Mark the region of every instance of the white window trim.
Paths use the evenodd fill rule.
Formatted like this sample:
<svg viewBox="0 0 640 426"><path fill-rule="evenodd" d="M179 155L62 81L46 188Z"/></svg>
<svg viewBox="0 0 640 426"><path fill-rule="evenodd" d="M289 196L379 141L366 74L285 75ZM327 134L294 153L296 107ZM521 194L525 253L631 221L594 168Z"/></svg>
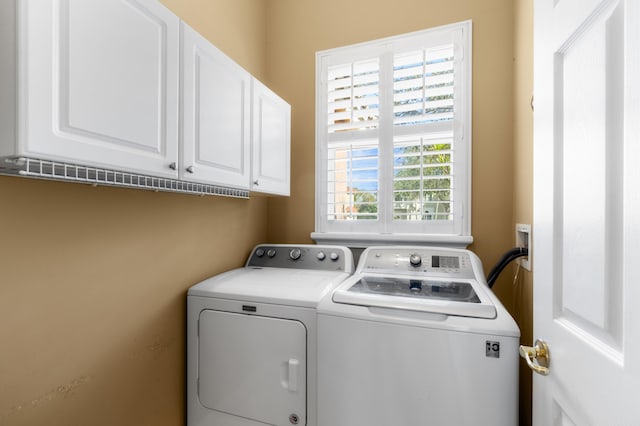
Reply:
<svg viewBox="0 0 640 426"><path fill-rule="evenodd" d="M456 248L465 248L473 243L473 236L444 235L412 233L402 234L349 233L331 232L313 232L310 236L317 244L344 245L354 248L364 248L375 245L401 245L405 244L418 246L422 245L447 247Z"/></svg>
<svg viewBox="0 0 640 426"><path fill-rule="evenodd" d="M471 54L472 50L472 24L470 20L416 32L324 51L316 52L316 79L323 75L323 69L329 65L355 61L368 58L398 42L406 44L419 37L434 40L446 37L450 40L453 32L454 49L462 49L462 55L456 55L457 69L463 71L456 74L456 93L464 95L456 98L455 102L454 135L456 154L456 171L463 174L462 180L467 186L457 193L459 217L454 220L455 229L441 233L399 232L352 232L344 229L331 231L327 230L327 207L326 200L327 182L326 178L327 152L326 127L320 124L327 122L326 117L327 112L325 96L321 89L323 85L316 83L316 193L315 226L316 232L311 233L311 238L319 243L343 244L353 247L364 247L379 244L441 245L445 246L464 247L472 243L471 226L471 186L472 74ZM358 57L352 54L356 48Z"/></svg>

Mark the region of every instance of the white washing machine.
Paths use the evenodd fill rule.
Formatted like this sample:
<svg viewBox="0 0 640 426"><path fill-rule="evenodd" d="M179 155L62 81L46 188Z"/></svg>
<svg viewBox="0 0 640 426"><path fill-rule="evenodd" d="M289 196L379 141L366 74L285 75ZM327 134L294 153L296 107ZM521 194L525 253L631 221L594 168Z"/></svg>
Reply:
<svg viewBox="0 0 640 426"><path fill-rule="evenodd" d="M346 247L306 245L258 245L252 252L245 266L208 279L189 289L187 302L187 426L264 426L317 425L316 387L317 377L317 322L316 307L320 300L354 272L353 256Z"/></svg>
<svg viewBox="0 0 640 426"><path fill-rule="evenodd" d="M331 294L326 296L318 306L318 425L323 426L465 426L514 426L518 424L518 349L520 332L515 322L486 285L481 262L473 252L465 250L417 247L371 247L363 252L354 275L346 280Z"/></svg>

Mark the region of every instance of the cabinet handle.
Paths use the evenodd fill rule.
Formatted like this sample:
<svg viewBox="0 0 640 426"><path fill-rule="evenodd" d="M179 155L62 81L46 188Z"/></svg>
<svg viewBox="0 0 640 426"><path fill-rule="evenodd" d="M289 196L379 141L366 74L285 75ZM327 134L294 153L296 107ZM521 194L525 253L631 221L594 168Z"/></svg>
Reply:
<svg viewBox="0 0 640 426"><path fill-rule="evenodd" d="M187 172L193 174L194 172L194 167L192 166L188 166L186 169Z"/></svg>
<svg viewBox="0 0 640 426"><path fill-rule="evenodd" d="M260 181L256 180L252 183L256 186L259 186L259 182Z"/></svg>
<svg viewBox="0 0 640 426"><path fill-rule="evenodd" d="M176 170L177 167L176 162L173 162L169 164L169 168L172 170Z"/></svg>

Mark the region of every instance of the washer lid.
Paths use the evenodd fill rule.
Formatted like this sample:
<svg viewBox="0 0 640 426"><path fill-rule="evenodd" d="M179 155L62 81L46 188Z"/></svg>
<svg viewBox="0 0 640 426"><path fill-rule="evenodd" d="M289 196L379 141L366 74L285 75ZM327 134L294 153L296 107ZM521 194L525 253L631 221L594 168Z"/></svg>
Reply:
<svg viewBox="0 0 640 426"><path fill-rule="evenodd" d="M460 280L454 281L429 279L424 277L418 278L363 275L355 282L350 281L335 291L333 295L333 302L338 303L366 306L371 306L437 313L449 315L492 319L496 317L496 308L482 290L477 290L479 284L474 280Z"/></svg>
<svg viewBox="0 0 640 426"><path fill-rule="evenodd" d="M269 303L307 307L316 307L320 300L350 275L345 272L335 271L245 267L230 271L210 278L190 288L187 295Z"/></svg>

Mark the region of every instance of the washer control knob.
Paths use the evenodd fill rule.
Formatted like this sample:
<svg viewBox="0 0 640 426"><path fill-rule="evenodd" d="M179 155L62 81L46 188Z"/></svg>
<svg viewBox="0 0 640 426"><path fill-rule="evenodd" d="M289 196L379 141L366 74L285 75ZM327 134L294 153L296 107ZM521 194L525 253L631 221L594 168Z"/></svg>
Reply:
<svg viewBox="0 0 640 426"><path fill-rule="evenodd" d="M325 253L321 251L322 252L318 252L316 257L317 257L318 260L323 261L326 257Z"/></svg>
<svg viewBox="0 0 640 426"><path fill-rule="evenodd" d="M339 254L335 252L332 252L330 255L330 259L333 261L337 261L339 258Z"/></svg>
<svg viewBox="0 0 640 426"><path fill-rule="evenodd" d="M255 253L257 257L263 257L265 253L265 250L261 248L258 248Z"/></svg>
<svg viewBox="0 0 640 426"><path fill-rule="evenodd" d="M301 250L297 248L295 248L290 250L289 255L290 259L295 260L296 260L300 259L301 255Z"/></svg>
<svg viewBox="0 0 640 426"><path fill-rule="evenodd" d="M416 254L411 254L409 260L411 265L415 267L417 267L421 265L422 264L422 260L420 255Z"/></svg>
<svg viewBox="0 0 640 426"><path fill-rule="evenodd" d="M276 250L274 249L269 249L267 252L267 256L271 258L273 258L276 254Z"/></svg>

